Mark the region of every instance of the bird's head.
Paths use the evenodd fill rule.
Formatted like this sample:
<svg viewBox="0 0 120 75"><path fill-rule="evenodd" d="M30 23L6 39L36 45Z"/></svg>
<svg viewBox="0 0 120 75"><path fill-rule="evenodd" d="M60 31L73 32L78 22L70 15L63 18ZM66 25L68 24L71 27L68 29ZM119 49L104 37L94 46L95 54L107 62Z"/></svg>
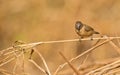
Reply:
<svg viewBox="0 0 120 75"><path fill-rule="evenodd" d="M75 25L75 29L79 30L83 27L83 23L80 21L76 21Z"/></svg>

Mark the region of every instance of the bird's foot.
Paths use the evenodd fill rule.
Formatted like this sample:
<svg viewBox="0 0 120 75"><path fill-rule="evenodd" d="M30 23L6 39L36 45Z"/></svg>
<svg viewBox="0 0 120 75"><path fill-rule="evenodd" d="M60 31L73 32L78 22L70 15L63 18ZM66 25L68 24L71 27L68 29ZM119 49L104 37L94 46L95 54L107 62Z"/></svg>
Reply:
<svg viewBox="0 0 120 75"><path fill-rule="evenodd" d="M93 39L94 38L89 39L92 41Z"/></svg>
<svg viewBox="0 0 120 75"><path fill-rule="evenodd" d="M93 36L92 37L91 35L90 40L93 41Z"/></svg>
<svg viewBox="0 0 120 75"><path fill-rule="evenodd" d="M82 37L80 37L79 40L79 42L82 42L82 40L80 40L84 38Z"/></svg>
<svg viewBox="0 0 120 75"><path fill-rule="evenodd" d="M81 38L80 37L79 42L82 42Z"/></svg>

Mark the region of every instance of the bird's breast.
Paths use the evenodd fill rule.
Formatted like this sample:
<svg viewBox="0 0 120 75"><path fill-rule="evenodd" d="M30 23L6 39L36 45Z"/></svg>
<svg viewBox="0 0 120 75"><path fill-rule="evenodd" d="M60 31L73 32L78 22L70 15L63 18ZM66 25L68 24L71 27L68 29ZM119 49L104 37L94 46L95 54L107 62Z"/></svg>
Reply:
<svg viewBox="0 0 120 75"><path fill-rule="evenodd" d="M83 26L80 30L81 31L77 31L77 34L80 36L84 37L88 37L93 35L93 31L92 30L87 32Z"/></svg>

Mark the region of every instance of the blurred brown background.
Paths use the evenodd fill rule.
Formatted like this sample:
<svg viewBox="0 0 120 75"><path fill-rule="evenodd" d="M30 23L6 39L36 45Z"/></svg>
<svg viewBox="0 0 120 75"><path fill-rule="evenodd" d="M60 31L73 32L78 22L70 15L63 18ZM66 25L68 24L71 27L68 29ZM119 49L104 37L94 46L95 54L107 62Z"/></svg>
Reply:
<svg viewBox="0 0 120 75"><path fill-rule="evenodd" d="M20 40L24 41L28 43L33 42L44 41L61 40L78 38L77 34L75 32L74 25L75 21L79 20L86 24L90 25L91 26L96 30L102 34L105 34L110 36L114 36L115 33L119 33L120 32L119 27L120 29L120 14L119 16L120 8L120 0L0 0L0 48L1 50L10 46L14 43L15 40ZM52 68L52 71L55 70L58 65L63 61L62 64L64 62L62 58L59 56L58 51L62 51L68 58L71 58L79 54L83 51L91 47L93 45L87 45L92 43L91 42L91 41L86 42L85 40L85 42L81 44L78 42L65 43L49 44L39 46L38 49L43 55L47 61L49 66ZM95 60L96 59L107 57L111 57L110 56L112 52L113 57L117 55L108 44L107 45L100 47L97 51L93 52L92 56ZM103 55L103 57L100 56Z"/></svg>

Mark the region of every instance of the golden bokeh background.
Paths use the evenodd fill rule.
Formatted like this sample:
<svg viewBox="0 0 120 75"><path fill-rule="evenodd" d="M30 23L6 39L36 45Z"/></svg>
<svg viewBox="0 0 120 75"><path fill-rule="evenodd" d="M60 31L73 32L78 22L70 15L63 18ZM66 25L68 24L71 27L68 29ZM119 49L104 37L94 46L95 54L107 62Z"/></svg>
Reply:
<svg viewBox="0 0 120 75"><path fill-rule="evenodd" d="M115 32L119 34L120 30L120 20L120 14L119 16L120 8L120 0L68 0L19 0L0 0L0 48L1 50L13 45L14 41L19 40L25 41L25 42L29 43L33 42L46 41L53 41L60 40L73 39L78 38L77 34L75 32L74 25L77 20L79 20L86 24L90 25L91 26L96 30L102 34L110 36L115 36ZM48 63L49 67L50 67L52 72L57 68L57 66L64 62L62 58L60 56L58 52L60 51L64 53L67 58L69 59L79 54L85 50L91 48L93 42L91 41L86 41L81 43L77 42L61 43L50 44L46 44L42 45L37 48L43 55ZM117 56L117 54L109 44L104 45L99 48L95 50L97 50L98 51L93 51L91 55L92 60L96 60L98 59L111 57ZM33 75L39 75L39 71L34 67L33 66L31 67L27 67L29 72ZM34 54L35 61L40 60Z"/></svg>

